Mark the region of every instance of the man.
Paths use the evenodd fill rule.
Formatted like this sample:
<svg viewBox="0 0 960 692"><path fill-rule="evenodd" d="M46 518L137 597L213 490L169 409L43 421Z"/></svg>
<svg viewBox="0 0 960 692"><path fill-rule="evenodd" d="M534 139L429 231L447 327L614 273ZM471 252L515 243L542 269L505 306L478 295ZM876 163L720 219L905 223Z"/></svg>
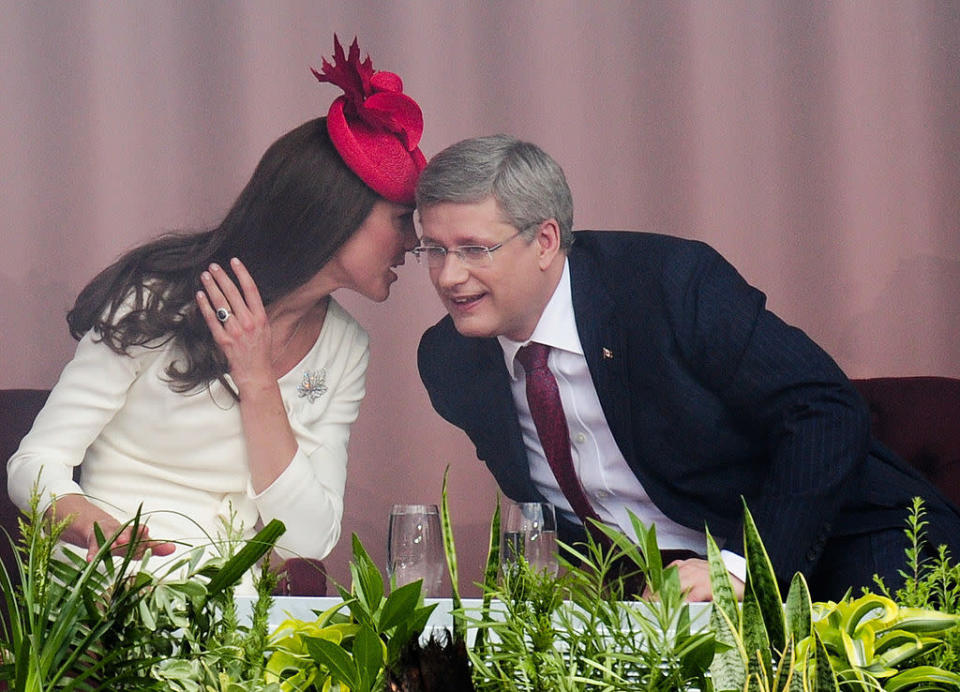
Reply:
<svg viewBox="0 0 960 692"><path fill-rule="evenodd" d="M874 572L895 584L904 562L904 517L913 495L926 497L931 544L960 541L960 515L917 473L870 439L868 411L840 369L814 342L764 308L765 295L747 284L721 256L702 243L653 234L572 230L572 199L561 168L538 147L502 135L465 140L437 154L421 175L416 196L424 236L417 250L449 315L423 335L418 354L420 374L438 413L466 432L506 495L516 500L546 500L557 506L562 540L582 540L584 518L597 517L632 536L627 510L656 525L661 547L705 555L705 525L722 546L726 563L742 593L742 496L750 507L780 580L786 584L797 570L807 575L814 598L838 598L849 586L871 585ZM710 599L707 562L697 557L675 562L690 600Z"/></svg>

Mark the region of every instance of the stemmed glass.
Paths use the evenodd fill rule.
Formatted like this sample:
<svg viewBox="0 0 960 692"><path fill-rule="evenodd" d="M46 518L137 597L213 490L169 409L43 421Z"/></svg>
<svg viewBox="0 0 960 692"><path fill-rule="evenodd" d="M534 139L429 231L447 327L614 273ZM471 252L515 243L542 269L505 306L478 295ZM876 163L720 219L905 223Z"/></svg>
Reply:
<svg viewBox="0 0 960 692"><path fill-rule="evenodd" d="M387 563L388 576L397 587L422 579L422 594L426 597L440 597L445 559L443 551L441 530L438 507L434 505L396 504L391 509L388 528Z"/></svg>
<svg viewBox="0 0 960 692"><path fill-rule="evenodd" d="M535 502L508 503L503 522L501 548L502 562L505 567L516 562L518 557L522 556L534 571L545 571L554 577L558 571L555 510L551 504Z"/></svg>

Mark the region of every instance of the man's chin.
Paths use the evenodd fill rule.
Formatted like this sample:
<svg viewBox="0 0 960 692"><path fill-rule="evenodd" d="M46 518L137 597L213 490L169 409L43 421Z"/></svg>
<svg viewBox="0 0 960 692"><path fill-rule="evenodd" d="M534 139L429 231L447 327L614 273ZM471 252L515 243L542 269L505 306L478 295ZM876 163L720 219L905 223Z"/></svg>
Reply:
<svg viewBox="0 0 960 692"><path fill-rule="evenodd" d="M474 318L462 317L458 317L451 315L455 328L462 336L472 338L486 338L496 336L496 330L489 325L480 320Z"/></svg>

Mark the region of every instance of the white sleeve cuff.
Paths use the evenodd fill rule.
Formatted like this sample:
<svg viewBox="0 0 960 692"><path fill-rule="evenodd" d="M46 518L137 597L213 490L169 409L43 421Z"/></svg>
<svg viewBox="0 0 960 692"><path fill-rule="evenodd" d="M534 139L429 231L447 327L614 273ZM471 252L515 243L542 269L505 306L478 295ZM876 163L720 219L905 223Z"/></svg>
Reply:
<svg viewBox="0 0 960 692"><path fill-rule="evenodd" d="M731 551L721 550L721 556L728 572L742 582L746 582L746 565L745 558Z"/></svg>

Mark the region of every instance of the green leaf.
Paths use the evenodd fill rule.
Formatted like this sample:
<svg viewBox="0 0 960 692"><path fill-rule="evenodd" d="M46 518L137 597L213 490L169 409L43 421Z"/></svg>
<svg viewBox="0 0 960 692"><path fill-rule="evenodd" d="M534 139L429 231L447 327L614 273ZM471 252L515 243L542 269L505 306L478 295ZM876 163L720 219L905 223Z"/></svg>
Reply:
<svg viewBox="0 0 960 692"><path fill-rule="evenodd" d="M744 649L747 655L748 665L748 671L768 678L772 677L771 645L764 619L764 615L752 582L748 579L746 584L742 608L741 627L740 631Z"/></svg>
<svg viewBox="0 0 960 692"><path fill-rule="evenodd" d="M357 633L353 646L353 654L354 664L359 673L361 688L371 689L374 682L385 665L385 658L384 645L377 633L367 626L362 626Z"/></svg>
<svg viewBox="0 0 960 692"><path fill-rule="evenodd" d="M493 594L497 587L497 578L500 562L500 538L501 514L500 493L496 492L496 502L491 522L488 540L488 550L482 587L481 616L481 622L490 623L490 608ZM486 648L486 635L488 631L486 627L478 627L475 635L474 648L478 655L482 655ZM456 642L456 632L454 632Z"/></svg>
<svg viewBox="0 0 960 692"><path fill-rule="evenodd" d="M649 577L651 572L661 573L663 568L662 560L657 542L655 525L645 526L632 511L628 511L634 533L643 552L643 560L636 563L644 569Z"/></svg>
<svg viewBox="0 0 960 692"><path fill-rule="evenodd" d="M285 526L280 520L273 519L253 537L247 541L243 547L215 573L207 586L208 595L213 596L225 589L234 586L250 568L273 547L278 539L285 531Z"/></svg>
<svg viewBox="0 0 960 692"><path fill-rule="evenodd" d="M844 601L837 604L835 611L839 616L839 629L843 630L852 635L862 626L869 625L875 630L881 629L888 629L898 618L899 607L891 599L874 594L867 594L852 601Z"/></svg>
<svg viewBox="0 0 960 692"><path fill-rule="evenodd" d="M815 644L814 655L814 675L813 680L809 682L809 688L814 692L839 692L839 688L836 675L832 666L827 652L818 634L815 630L813 634Z"/></svg>
<svg viewBox="0 0 960 692"><path fill-rule="evenodd" d="M796 658L794 644L794 640L788 636L786 646L781 655L775 670L770 689L778 692L782 690L789 690L793 684L793 679L797 676L796 665Z"/></svg>
<svg viewBox="0 0 960 692"><path fill-rule="evenodd" d="M960 614L950 614L933 610L914 608L899 608L893 626L897 629L918 633L933 633L945 631L960 623Z"/></svg>
<svg viewBox="0 0 960 692"><path fill-rule="evenodd" d="M418 580L393 590L384 604L379 619L378 626L381 631L386 631L396 626L412 616L420 600L421 594L421 582Z"/></svg>
<svg viewBox="0 0 960 692"><path fill-rule="evenodd" d="M956 689L960 688L960 675L943 669L931 666L917 666L900 673L886 681L884 687L885 692L899 692L923 685L923 689L930 689L929 684L944 685Z"/></svg>
<svg viewBox="0 0 960 692"><path fill-rule="evenodd" d="M797 572L792 579L785 606L785 621L788 638L792 636L794 642L799 642L805 639L810 635L812 628L812 605L809 590L805 579L801 572Z"/></svg>
<svg viewBox="0 0 960 692"><path fill-rule="evenodd" d="M376 565L365 550L355 532L352 536L353 561L351 565L351 572L353 580L353 586L356 590L358 598L371 615L380 605L383 598L384 590L383 577Z"/></svg>
<svg viewBox="0 0 960 692"><path fill-rule="evenodd" d="M738 631L740 627L740 615L738 607L738 600L732 585L730 574L722 558L720 550L708 529L706 533L707 545L707 555L709 567L709 575L712 589L714 606L722 608L730 621Z"/></svg>
<svg viewBox="0 0 960 692"><path fill-rule="evenodd" d="M351 656L338 645L321 638L304 637L303 642L312 658L318 663L328 669L336 680L347 685L352 688L357 688L360 683L360 676L359 671Z"/></svg>
<svg viewBox="0 0 960 692"><path fill-rule="evenodd" d="M856 637L853 637L845 631L841 631L841 637L847 662L854 668L865 668L869 666L873 663L873 651L874 633L868 627L858 632Z"/></svg>
<svg viewBox="0 0 960 692"><path fill-rule="evenodd" d="M783 650L785 643L785 629L783 603L775 573L752 516L744 500L743 505L744 519L743 526L745 555L747 567L747 581L752 584L754 593L761 611L764 624L770 644L778 650Z"/></svg>
<svg viewBox="0 0 960 692"><path fill-rule="evenodd" d="M746 684L747 670L747 655L737 627L729 617L724 609L714 604L711 611L710 628L715 634L717 642L728 647L724 650L716 653L710 666L710 672L717 692L741 692Z"/></svg>
<svg viewBox="0 0 960 692"><path fill-rule="evenodd" d="M939 643L937 639L930 637L921 638L919 635L901 630L894 630L879 637L875 645L875 658L880 665L894 668L923 651L926 646L933 646Z"/></svg>
<svg viewBox="0 0 960 692"><path fill-rule="evenodd" d="M455 640L465 640L466 634L466 625L461 614L462 610L462 603L459 590L458 571L455 542L450 515L448 497L448 482L449 464L444 471L442 485L441 512L441 524L444 546L444 551L451 583L453 620L453 631Z"/></svg>

